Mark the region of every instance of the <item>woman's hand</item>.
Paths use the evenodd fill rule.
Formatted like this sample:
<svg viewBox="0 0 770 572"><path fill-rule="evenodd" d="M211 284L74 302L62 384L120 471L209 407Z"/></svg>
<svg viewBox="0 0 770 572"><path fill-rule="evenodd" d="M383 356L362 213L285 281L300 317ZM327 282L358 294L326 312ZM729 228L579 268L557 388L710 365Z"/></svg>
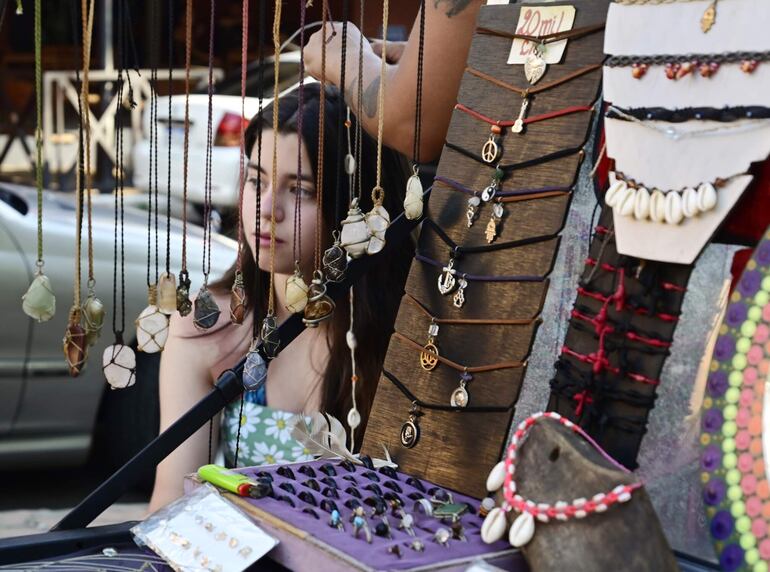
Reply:
<svg viewBox="0 0 770 572"><path fill-rule="evenodd" d="M340 88L341 68L342 33L343 27L342 22L328 22L326 33L326 64L325 71L326 81ZM310 35L306 43L304 51L305 68L308 74L320 80L322 76L321 63L321 52L324 33L322 29ZM346 82L349 86L354 79L353 74L357 74L359 45L362 39L362 35L360 31L352 22L348 22L347 29ZM375 54L368 41L363 37L364 60Z"/></svg>

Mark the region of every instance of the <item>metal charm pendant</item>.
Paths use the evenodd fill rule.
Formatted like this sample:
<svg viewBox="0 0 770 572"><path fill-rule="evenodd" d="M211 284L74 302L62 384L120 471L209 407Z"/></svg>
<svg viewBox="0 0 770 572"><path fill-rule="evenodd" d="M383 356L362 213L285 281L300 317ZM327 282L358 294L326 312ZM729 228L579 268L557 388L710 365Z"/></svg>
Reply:
<svg viewBox="0 0 770 572"><path fill-rule="evenodd" d="M498 201L493 205L492 214L485 230L485 235L487 242L491 244L497 236L497 229L498 225L502 219L504 212L504 208L502 203Z"/></svg>
<svg viewBox="0 0 770 572"><path fill-rule="evenodd" d="M331 298L326 294L326 287L323 281L323 275L317 269L309 289L309 299L304 310L303 322L306 326L311 328L316 327L323 321L329 319L333 314L335 308L335 304Z"/></svg>
<svg viewBox="0 0 770 572"><path fill-rule="evenodd" d="M459 278L459 287L457 291L453 297L453 304L456 308L460 308L464 305L465 301L464 291L468 284L464 278Z"/></svg>
<svg viewBox="0 0 770 572"><path fill-rule="evenodd" d="M486 187L482 193L481 198L484 202L488 202L494 198L497 192L499 183L495 180L493 183Z"/></svg>
<svg viewBox="0 0 770 572"><path fill-rule="evenodd" d="M518 134L523 133L524 129L524 120L525 116L529 103L528 96L524 95L518 116L511 129L513 132Z"/></svg>
<svg viewBox="0 0 770 572"><path fill-rule="evenodd" d="M341 245L340 234L336 229L333 233L334 241L331 247L327 249L324 253L322 261L324 273L328 280L336 283L343 280L348 263L347 255Z"/></svg>
<svg viewBox="0 0 770 572"><path fill-rule="evenodd" d="M191 282L188 273L184 270L182 270L179 275L179 284L176 290L176 306L177 310L182 317L186 316L192 311L192 303L189 297L189 294Z"/></svg>
<svg viewBox="0 0 770 572"><path fill-rule="evenodd" d="M468 206L466 211L467 227L471 228L476 219L478 215L479 207L481 200L477 194L468 199Z"/></svg>
<svg viewBox="0 0 770 572"><path fill-rule="evenodd" d="M413 403L410 412L408 420L402 425L400 433L400 440L403 447L408 448L413 448L419 440L420 434L420 429L417 420L420 413L416 403Z"/></svg>
<svg viewBox="0 0 770 572"><path fill-rule="evenodd" d="M231 323L238 325L242 324L245 316L246 302L243 276L241 272L237 271L235 275L233 285L231 289L230 302L229 306L230 312L230 319Z"/></svg>
<svg viewBox="0 0 770 572"><path fill-rule="evenodd" d="M497 158L499 153L498 136L493 133L485 143L482 148L481 153L482 159L487 163L493 163Z"/></svg>
<svg viewBox="0 0 770 572"><path fill-rule="evenodd" d="M708 33L713 26L716 20L716 10L717 0L714 0L707 8L702 16L700 23L701 29L703 33Z"/></svg>
<svg viewBox="0 0 770 572"><path fill-rule="evenodd" d="M459 387L452 392L450 399L450 405L453 407L465 408L469 402L469 394L466 388L467 383L473 378L466 370L461 376Z"/></svg>
<svg viewBox="0 0 770 572"><path fill-rule="evenodd" d="M452 292L456 284L453 267L454 263L454 259L451 258L447 266L443 268L443 272L438 279L438 290L442 295L446 295Z"/></svg>
<svg viewBox="0 0 770 572"><path fill-rule="evenodd" d="M215 300L204 283L199 292L194 303L194 318L193 322L196 328L205 331L215 325L219 318L221 312Z"/></svg>
<svg viewBox="0 0 770 572"><path fill-rule="evenodd" d="M535 47L533 51L526 59L524 65L525 78L533 85L537 83L542 78L546 71L547 66L543 56L545 49L545 44L540 44L539 46Z"/></svg>
<svg viewBox="0 0 770 572"><path fill-rule="evenodd" d="M63 351L69 370L70 377L77 377L80 373L85 364L87 357L87 345L85 329L80 325L81 311L79 307L73 306L70 311L68 323L63 340Z"/></svg>
<svg viewBox="0 0 770 572"><path fill-rule="evenodd" d="M89 292L88 296L82 307L82 314L88 347L96 344L100 335L103 325L105 314L105 309L101 300L97 298L93 292Z"/></svg>
<svg viewBox="0 0 770 572"><path fill-rule="evenodd" d="M271 313L268 313L262 323L260 336L267 357L271 359L277 357L280 345L280 341L277 321L275 316Z"/></svg>
<svg viewBox="0 0 770 572"><path fill-rule="evenodd" d="M255 339L252 344L246 358L243 371L242 382L245 390L250 391L258 390L266 382L267 372L267 366L260 352L256 350L257 343Z"/></svg>
<svg viewBox="0 0 770 572"><path fill-rule="evenodd" d="M109 346L104 350L102 358L102 369L106 380L110 385L112 389L122 389L134 385L136 378L135 372L136 366L136 357L134 352L130 347L123 344L121 339L117 339L115 344Z"/></svg>
<svg viewBox="0 0 770 572"><path fill-rule="evenodd" d="M431 337L428 342L423 346L423 350L420 354L420 364L422 368L427 371L432 371L438 364L438 350L433 342Z"/></svg>

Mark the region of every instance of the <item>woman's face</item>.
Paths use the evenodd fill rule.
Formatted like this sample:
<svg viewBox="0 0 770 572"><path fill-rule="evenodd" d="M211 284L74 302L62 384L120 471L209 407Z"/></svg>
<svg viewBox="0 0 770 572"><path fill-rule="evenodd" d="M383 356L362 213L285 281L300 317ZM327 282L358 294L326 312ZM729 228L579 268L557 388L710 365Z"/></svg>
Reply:
<svg viewBox="0 0 770 572"><path fill-rule="evenodd" d="M261 171L257 167L259 157L258 146L255 142L248 164L246 185L244 189L242 215L244 233L253 254L259 247L259 268L270 272L270 246L271 208L275 211L275 240L274 271L278 274L292 274L295 266L294 241L294 220L296 203L299 198L299 227L300 241L296 248L301 268L307 282L309 282L313 267L313 251L317 226L317 198L312 166L305 146L296 133L278 133L277 148L277 183L274 189L272 178L274 133L272 129L264 129L262 136ZM261 179L261 205L260 228L256 233L257 179ZM301 146L302 179L297 178L297 159Z"/></svg>

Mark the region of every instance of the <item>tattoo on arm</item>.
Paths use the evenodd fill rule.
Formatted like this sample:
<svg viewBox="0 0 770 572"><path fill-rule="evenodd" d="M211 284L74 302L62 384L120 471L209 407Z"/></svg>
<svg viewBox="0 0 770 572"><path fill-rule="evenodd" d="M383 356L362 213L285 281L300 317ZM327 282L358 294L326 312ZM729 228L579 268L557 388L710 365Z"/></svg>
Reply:
<svg viewBox="0 0 770 572"><path fill-rule="evenodd" d="M457 15L464 11L468 7L472 0L434 0L434 6L438 9L441 4L446 4L446 13L447 17L452 17Z"/></svg>
<svg viewBox="0 0 770 572"><path fill-rule="evenodd" d="M380 86L380 78L378 75L364 91L362 98L362 104L363 110L368 117L372 118L376 116L378 109L378 94Z"/></svg>

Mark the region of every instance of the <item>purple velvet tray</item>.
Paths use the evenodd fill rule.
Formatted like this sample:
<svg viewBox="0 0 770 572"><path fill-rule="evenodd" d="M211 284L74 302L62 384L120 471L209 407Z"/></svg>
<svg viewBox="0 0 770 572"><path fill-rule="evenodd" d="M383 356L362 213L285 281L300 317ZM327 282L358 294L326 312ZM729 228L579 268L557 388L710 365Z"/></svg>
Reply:
<svg viewBox="0 0 770 572"><path fill-rule="evenodd" d="M443 523L414 509L415 502L407 496L412 493L420 493L426 498L431 497L405 482L408 476L397 472L397 484L403 492L393 491L403 499L407 512L412 514L415 520L414 531L426 548L422 553L408 547L413 538L398 528L399 518L387 513L391 528L392 539L376 536L373 529L382 518L371 515L372 509L363 501L376 494L363 488L374 482L363 475L370 470L357 464L355 472L350 472L337 461L320 460L312 462L244 468L237 470L254 478L260 473L269 473L273 478L273 488L276 496L289 495L297 506L293 508L286 502L270 497L259 499L244 499L250 504L307 533L336 550L376 570L407 569L431 565L450 560L468 560L478 556L498 554L504 551L512 552L510 545L503 541L488 545L480 539L480 528L483 520L478 514L479 500L451 491L454 503L467 503L471 507L460 517L467 541L451 540L446 547L433 540L434 532L441 527L450 529L450 522ZM338 473L334 478L340 499L333 499L340 511L345 527L344 532L329 526L329 514L319 507L325 495L303 485L310 477L298 471L304 464L313 468L322 491L326 488L321 479L327 476L318 469L326 463L331 463ZM362 495L360 502L366 511L368 524L372 532L372 544L367 543L363 531L355 539L350 521L352 510L344 506L345 502L355 497L344 490L353 485ZM301 491L308 491L316 500L319 506L315 507L297 497ZM374 469L380 480L378 484L384 493L392 490L382 485L387 481L394 480ZM295 480L277 474L279 467L290 467L294 473ZM290 482L296 488L296 496L282 489L280 484ZM394 544L401 544L401 559L387 550ZM420 481L427 492L436 486L426 481ZM320 519L302 511L306 508L313 508Z"/></svg>

